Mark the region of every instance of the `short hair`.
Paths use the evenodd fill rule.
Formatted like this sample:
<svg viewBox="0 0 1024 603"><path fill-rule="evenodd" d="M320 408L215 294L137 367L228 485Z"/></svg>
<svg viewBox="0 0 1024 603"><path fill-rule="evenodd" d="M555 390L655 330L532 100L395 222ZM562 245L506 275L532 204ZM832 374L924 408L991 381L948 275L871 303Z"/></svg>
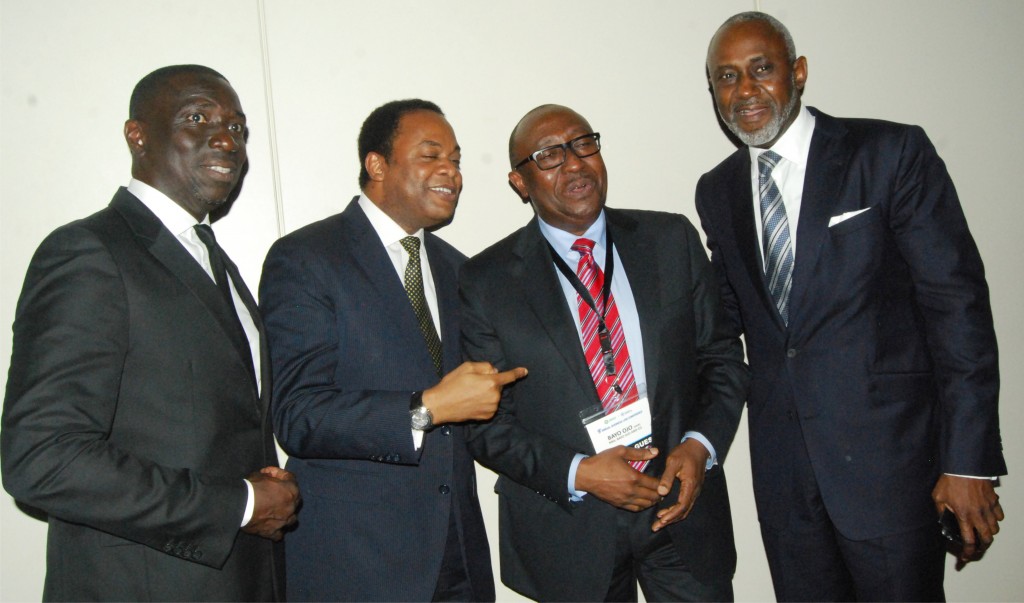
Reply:
<svg viewBox="0 0 1024 603"><path fill-rule="evenodd" d="M374 109L362 124L358 139L358 153L360 164L359 184L361 189L369 182L370 178L365 166L367 155L372 152L382 155L386 160L390 161L392 154L394 140L397 134L402 117L409 113L416 111L429 111L444 117L443 111L435 103L420 99L403 99L389 102Z"/></svg>
<svg viewBox="0 0 1024 603"><path fill-rule="evenodd" d="M519 158L515 153L515 144L523 125L528 119L537 113L554 109L569 109L566 107L552 103L548 103L536 107L527 112L517 123L510 134L508 145L508 150L510 165L513 169Z"/></svg>
<svg viewBox="0 0 1024 603"><path fill-rule="evenodd" d="M764 23L783 38L787 50L788 60L791 63L797 59L797 55L794 41L789 31L784 24L769 14L757 11L750 11L737 14L725 21L715 34L735 24L747 22L760 22Z"/></svg>
<svg viewBox="0 0 1024 603"><path fill-rule="evenodd" d="M162 67L148 74L137 83L131 95L129 106L129 119L140 119L146 106L162 93L165 87L172 78L182 74L207 75L228 81L222 74L206 66L190 64Z"/></svg>

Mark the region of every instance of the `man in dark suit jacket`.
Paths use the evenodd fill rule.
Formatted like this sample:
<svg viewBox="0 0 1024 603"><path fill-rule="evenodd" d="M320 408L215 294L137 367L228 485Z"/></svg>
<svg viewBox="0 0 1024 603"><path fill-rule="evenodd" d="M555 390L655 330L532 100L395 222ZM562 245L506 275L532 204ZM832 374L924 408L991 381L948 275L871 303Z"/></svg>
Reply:
<svg viewBox="0 0 1024 603"><path fill-rule="evenodd" d="M526 373L521 369L499 374L487 363L461 363L456 273L465 256L428 231L451 221L462 187L460 149L451 127L436 104L416 99L386 103L365 120L359 138L361 196L354 199L344 212L303 228L275 242L265 262L259 293L267 324L275 379L274 412L277 435L304 490L303 518L287 541L289 599L374 601L495 600L489 552L477 495L473 460L465 448L463 422L491 418L503 385Z"/></svg>
<svg viewBox="0 0 1024 603"><path fill-rule="evenodd" d="M233 264L224 256L235 306L230 306L215 283L208 251L194 228L230 196L245 163L245 121L237 96L223 76L203 66L187 65L162 68L142 79L134 90L124 134L133 158L131 183L118 191L107 209L58 229L42 243L31 262L16 312L13 349L2 423L3 483L12 496L49 514L45 600L281 600L284 590L279 541L284 527L293 520L299 492L293 478L277 466L268 412L269 390L261 326L255 303Z"/></svg>
<svg viewBox="0 0 1024 603"><path fill-rule="evenodd" d="M502 581L532 599L565 601L636 600L638 579L647 600L731 600L731 581L736 559L725 477L721 465L735 434L746 391L747 375L738 338L726 334L715 279L696 230L682 215L605 208L607 176L597 135L583 117L564 106L544 105L525 115L510 139L511 184L538 214L529 224L467 262L461 274L464 349L471 359L493 362L498 367L526 365L531 376L507 388L493 421L471 427L470 447L478 461L498 472ZM608 295L598 293L610 335L607 357L615 356L614 370L599 359L596 379L588 367L587 342L575 315L583 297L571 284L582 253L570 249L582 236L591 242L595 262L611 282ZM648 423L623 422L617 431L640 434L640 446L650 441L654 448L642 449L621 445L599 450L580 417L613 416L610 406L603 412L601 394L610 385L625 398L622 410L650 416ZM619 336L610 309L614 298L623 334ZM638 400L629 403L630 380L635 383ZM629 465L650 461L644 472ZM566 263L562 276L555 269L560 261Z"/></svg>
<svg viewBox="0 0 1024 603"><path fill-rule="evenodd" d="M1005 473L997 415L998 375L996 344L983 266L946 168L921 128L873 120L833 118L799 103L808 71L783 24L762 13L744 13L730 19L716 32L708 51L707 71L722 122L746 145L700 179L696 201L733 327L744 334L753 377L749 406L750 440L756 503L777 597L782 600L941 600L944 555L937 518L947 508L959 521L967 560L990 542L1003 516L992 479ZM772 293L765 273L777 276L779 296ZM761 235L765 221L772 232Z"/></svg>

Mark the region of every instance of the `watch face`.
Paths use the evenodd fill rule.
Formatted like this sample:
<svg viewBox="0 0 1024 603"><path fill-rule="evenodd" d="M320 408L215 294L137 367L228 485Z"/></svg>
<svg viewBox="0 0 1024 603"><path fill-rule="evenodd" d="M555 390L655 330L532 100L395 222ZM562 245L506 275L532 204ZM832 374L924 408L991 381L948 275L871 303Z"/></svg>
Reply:
<svg viewBox="0 0 1024 603"><path fill-rule="evenodd" d="M420 406L410 412L412 428L418 430L428 430L432 425L432 416L430 412L427 408Z"/></svg>

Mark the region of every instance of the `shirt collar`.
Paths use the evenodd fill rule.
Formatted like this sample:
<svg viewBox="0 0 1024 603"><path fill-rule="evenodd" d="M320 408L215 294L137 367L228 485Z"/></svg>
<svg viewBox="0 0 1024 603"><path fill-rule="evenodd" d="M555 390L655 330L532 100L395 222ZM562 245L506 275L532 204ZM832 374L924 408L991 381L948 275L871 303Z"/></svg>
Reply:
<svg viewBox="0 0 1024 603"><path fill-rule="evenodd" d="M802 166L806 166L812 136L815 123L815 119L805 105L801 104L798 114L791 125L770 149L788 161ZM752 164L757 165L758 157L767 150L755 147L748 147Z"/></svg>
<svg viewBox="0 0 1024 603"><path fill-rule="evenodd" d="M605 213L603 209L598 217L583 235L577 235L557 228L547 223L538 216L538 224L543 236L561 257L571 257L570 254L575 254L578 260L578 254L570 249L578 238L587 238L595 241L594 254L599 264L604 263L600 261L604 254L606 223Z"/></svg>
<svg viewBox="0 0 1024 603"><path fill-rule="evenodd" d="M365 194L361 194L358 200L358 204L365 214L385 247L391 246L407 236L414 236L423 241L425 232L421 228L411 235L408 233L370 199Z"/></svg>
<svg viewBox="0 0 1024 603"><path fill-rule="evenodd" d="M126 189L137 198L152 212L168 230L176 236L188 233L199 223L210 225L208 214L201 222L159 190L139 180L132 178Z"/></svg>

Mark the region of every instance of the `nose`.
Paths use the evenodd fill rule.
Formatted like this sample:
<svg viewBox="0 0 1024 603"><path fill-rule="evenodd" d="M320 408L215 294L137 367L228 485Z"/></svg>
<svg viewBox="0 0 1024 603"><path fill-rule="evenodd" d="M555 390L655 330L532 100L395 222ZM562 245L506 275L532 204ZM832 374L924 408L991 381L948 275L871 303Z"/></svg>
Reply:
<svg viewBox="0 0 1024 603"><path fill-rule="evenodd" d="M578 171L583 165L583 160L579 157L578 157L574 151L570 149L566 149L566 155L565 160L561 166L562 169L568 171Z"/></svg>
<svg viewBox="0 0 1024 603"><path fill-rule="evenodd" d="M742 74L738 76L737 89L738 95L742 98L749 98L757 95L757 87L753 79Z"/></svg>
<svg viewBox="0 0 1024 603"><path fill-rule="evenodd" d="M227 127L219 129L211 135L209 143L211 147L227 152L234 153L238 151L240 147L244 146L243 133L230 131Z"/></svg>

